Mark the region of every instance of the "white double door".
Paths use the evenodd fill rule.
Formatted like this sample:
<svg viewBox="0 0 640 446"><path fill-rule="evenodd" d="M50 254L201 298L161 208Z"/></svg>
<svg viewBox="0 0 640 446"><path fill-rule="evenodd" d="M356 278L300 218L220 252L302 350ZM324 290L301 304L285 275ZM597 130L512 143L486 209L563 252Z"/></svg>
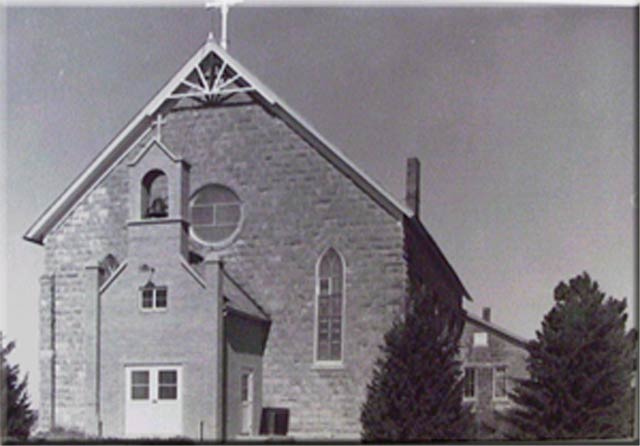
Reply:
<svg viewBox="0 0 640 446"><path fill-rule="evenodd" d="M138 366L126 367L126 411L125 434L130 437L168 437L182 435L182 372L181 367L175 366L153 365L155 366Z"/></svg>

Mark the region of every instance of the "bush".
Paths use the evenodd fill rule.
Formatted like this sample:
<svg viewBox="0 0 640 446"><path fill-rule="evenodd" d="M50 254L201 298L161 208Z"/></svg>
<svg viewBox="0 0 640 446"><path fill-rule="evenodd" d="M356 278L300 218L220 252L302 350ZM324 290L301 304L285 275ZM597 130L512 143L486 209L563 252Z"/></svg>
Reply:
<svg viewBox="0 0 640 446"><path fill-rule="evenodd" d="M2 374L1 399L1 420L7 422L2 424L2 434L1 436L3 440L12 439L22 440L27 439L36 420L36 413L29 407L31 405L27 391L28 376L25 376L20 382L19 375L19 366L9 364L6 358L15 347L15 343L11 342L5 347L2 346L0 341L0 360L1 365L0 370ZM0 340L2 339L2 333L0 333Z"/></svg>

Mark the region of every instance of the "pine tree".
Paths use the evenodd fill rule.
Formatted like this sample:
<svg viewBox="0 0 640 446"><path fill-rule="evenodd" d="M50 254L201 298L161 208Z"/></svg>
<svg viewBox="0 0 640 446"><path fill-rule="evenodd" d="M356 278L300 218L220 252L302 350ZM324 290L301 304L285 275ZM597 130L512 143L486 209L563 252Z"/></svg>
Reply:
<svg viewBox="0 0 640 446"><path fill-rule="evenodd" d="M605 296L586 272L566 283L561 282L554 291L555 305L544 318L541 330L536 333L537 339L528 344L529 356L527 366L530 378L519 381L511 397L517 406L504 417L514 430L510 436L515 439L594 439L631 437L633 426L629 422L633 417L633 391L631 384L636 330L625 332L626 302Z"/></svg>
<svg viewBox="0 0 640 446"><path fill-rule="evenodd" d="M456 359L461 331L461 321L457 322L450 312L445 311L437 295L423 293L410 299L407 313L404 320L397 320L385 336L381 351L382 355L375 364L372 380L367 389L367 398L362 408L361 419L363 431L362 438L364 442L389 441L428 441L466 438L470 422L469 412L462 405L462 388L460 364Z"/></svg>
<svg viewBox="0 0 640 446"><path fill-rule="evenodd" d="M36 414L30 407L30 402L27 390L28 376L25 376L20 382L19 377L19 366L9 364L6 358L15 347L15 343L11 342L5 347L0 344L0 357L2 377L2 384L0 388L1 408L2 432L0 436L3 439L14 439L23 440L29 437L32 428L36 420Z"/></svg>

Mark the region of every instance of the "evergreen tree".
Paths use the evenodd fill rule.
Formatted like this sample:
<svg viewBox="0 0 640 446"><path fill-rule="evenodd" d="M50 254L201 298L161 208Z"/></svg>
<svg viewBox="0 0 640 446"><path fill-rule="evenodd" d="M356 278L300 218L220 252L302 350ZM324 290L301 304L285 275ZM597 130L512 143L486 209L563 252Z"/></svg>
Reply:
<svg viewBox="0 0 640 446"><path fill-rule="evenodd" d="M456 359L462 326L461 315L451 310L447 311L437 295L422 293L409 300L407 313L404 320L397 320L385 335L380 357L375 364L372 380L367 389L367 398L362 408L361 419L363 431L362 438L364 442L387 441L427 441L457 439L465 438L470 424L470 414L462 405L462 386L460 364Z"/></svg>
<svg viewBox="0 0 640 446"><path fill-rule="evenodd" d="M529 355L527 367L530 377L519 381L511 396L517 406L506 415L505 419L513 429L511 437L519 439L584 439L623 438L631 436L633 427L628 421L633 418L633 390L631 386L636 330L625 332L626 302L605 296L586 272L566 283L561 282L554 291L555 305L544 318L541 330L536 333L537 338L528 344Z"/></svg>
<svg viewBox="0 0 640 446"><path fill-rule="evenodd" d="M6 359L15 346L15 342L11 342L5 347L0 344L0 359L1 365L0 370L2 374L2 384L0 388L0 398L2 430L1 435L2 439L13 439L24 440L28 437L36 420L36 414L30 407L30 402L27 390L28 377L26 375L20 382L19 377L19 365L10 365ZM2 337L2 333L0 333L0 340Z"/></svg>

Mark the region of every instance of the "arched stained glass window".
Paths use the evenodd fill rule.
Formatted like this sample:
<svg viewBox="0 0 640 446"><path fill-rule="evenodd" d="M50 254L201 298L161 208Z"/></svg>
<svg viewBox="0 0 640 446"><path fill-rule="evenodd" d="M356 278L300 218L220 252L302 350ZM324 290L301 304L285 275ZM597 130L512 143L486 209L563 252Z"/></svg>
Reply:
<svg viewBox="0 0 640 446"><path fill-rule="evenodd" d="M343 320L344 288L344 269L342 259L335 249L331 248L323 254L318 267L317 287L316 328L316 361L342 361Z"/></svg>

